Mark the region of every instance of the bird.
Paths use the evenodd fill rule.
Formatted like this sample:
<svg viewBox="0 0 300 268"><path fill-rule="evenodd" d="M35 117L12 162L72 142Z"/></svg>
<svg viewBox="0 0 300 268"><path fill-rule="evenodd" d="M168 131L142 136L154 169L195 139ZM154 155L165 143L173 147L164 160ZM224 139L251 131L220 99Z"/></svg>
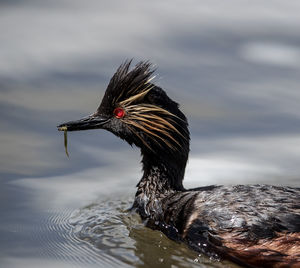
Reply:
<svg viewBox="0 0 300 268"><path fill-rule="evenodd" d="M57 126L60 131L77 131L93 129L105 129L130 144L141 149L142 178L138 182L132 209L138 213L146 226L154 230L158 230L174 241L187 244L192 250L205 255L217 261L225 259L245 267L300 267L300 188L295 187L266 185L262 184L250 185L212 185L189 189L184 188L183 181L190 148L190 137L187 118L179 108L179 104L170 98L164 90L153 82L156 69L149 61L141 61L132 67L132 60L126 60L117 68L108 85L100 105L94 113L81 119L64 123Z"/></svg>

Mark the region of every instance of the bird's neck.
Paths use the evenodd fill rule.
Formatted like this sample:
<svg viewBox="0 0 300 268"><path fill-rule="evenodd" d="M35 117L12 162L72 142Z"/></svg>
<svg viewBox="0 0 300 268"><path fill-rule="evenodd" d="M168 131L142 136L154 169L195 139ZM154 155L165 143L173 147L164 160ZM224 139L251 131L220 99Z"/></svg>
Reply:
<svg viewBox="0 0 300 268"><path fill-rule="evenodd" d="M182 183L184 176L187 157L183 158L183 154L180 154L180 151L173 154L168 155L163 153L159 154L146 153L142 153L143 158L142 159L143 170L144 172L141 182L145 182L147 184L157 184L158 189L152 189L152 191L156 191L162 193L165 189L166 191L170 190L179 191L184 189ZM176 154L181 155L177 157L176 158ZM162 189L161 186L165 186Z"/></svg>
<svg viewBox="0 0 300 268"><path fill-rule="evenodd" d="M184 173L186 160L184 164L177 163L173 163L170 160L162 159L158 156L154 157L153 155L144 155L142 161L144 173L142 178L137 186L138 189L136 195L135 202L134 206L138 207L140 214L145 217L155 217L161 213L161 201L169 195L175 192L184 190L182 183Z"/></svg>

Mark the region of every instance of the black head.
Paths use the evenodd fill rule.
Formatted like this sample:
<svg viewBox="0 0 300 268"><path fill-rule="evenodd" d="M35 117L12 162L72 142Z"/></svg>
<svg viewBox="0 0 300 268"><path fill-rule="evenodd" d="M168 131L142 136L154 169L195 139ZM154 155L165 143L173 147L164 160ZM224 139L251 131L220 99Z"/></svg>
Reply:
<svg viewBox="0 0 300 268"><path fill-rule="evenodd" d="M178 109L178 104L170 99L164 91L151 82L154 77L150 62L139 62L132 70L128 70L132 61L125 61L118 69L110 81L100 105L95 113L83 119L62 124L57 128L60 130L67 128L68 131L74 131L90 129L104 129L108 130L129 143L140 147L143 155L156 155L156 157L161 158L161 156L181 162L186 162L189 150L189 136L188 125L185 115Z"/></svg>

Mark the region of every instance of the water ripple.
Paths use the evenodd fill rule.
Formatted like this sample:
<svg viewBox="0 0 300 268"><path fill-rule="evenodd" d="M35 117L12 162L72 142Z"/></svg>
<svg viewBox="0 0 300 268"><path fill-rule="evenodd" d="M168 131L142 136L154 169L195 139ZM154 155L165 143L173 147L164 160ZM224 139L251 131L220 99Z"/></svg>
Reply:
<svg viewBox="0 0 300 268"><path fill-rule="evenodd" d="M73 239L78 239L92 245L94 249L106 254L117 260L119 260L124 264L136 267L195 267L232 267L236 266L223 262L215 262L203 256L200 256L182 244L177 243L167 238L161 233L145 227L141 221L140 217L136 214L128 211L132 203L132 198L125 199L103 200L89 205L74 212L68 222L73 226Z"/></svg>

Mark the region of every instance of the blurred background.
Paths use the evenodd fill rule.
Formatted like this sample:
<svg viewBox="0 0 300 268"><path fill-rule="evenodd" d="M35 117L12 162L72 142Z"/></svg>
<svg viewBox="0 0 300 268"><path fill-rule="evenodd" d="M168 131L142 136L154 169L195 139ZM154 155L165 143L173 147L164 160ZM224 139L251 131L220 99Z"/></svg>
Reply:
<svg viewBox="0 0 300 268"><path fill-rule="evenodd" d="M189 120L191 135L191 152L184 185L190 187L212 184L238 184L261 183L300 186L300 31L300 2L294 1L193 0L183 1L103 1L71 1L1 0L0 5L0 183L0 262L7 267L39 266L42 259L45 264L67 267L66 255L59 256L57 245L71 243L64 235L66 230L61 228L61 236L56 236L44 226L50 226L50 215L65 215L64 219L60 218L60 223L68 221L65 212L80 208L106 196L134 195L135 185L140 177L139 151L129 146L106 131L93 131L68 133L70 159L64 154L63 135L55 128L59 123L80 118L95 111L99 104L111 76L124 60L133 58L135 63L141 60L150 60L157 68L156 84L164 88L170 97L178 101ZM133 256L127 263L131 266L138 266ZM106 266L118 262L117 258L102 264ZM43 248L47 239L49 248Z"/></svg>

